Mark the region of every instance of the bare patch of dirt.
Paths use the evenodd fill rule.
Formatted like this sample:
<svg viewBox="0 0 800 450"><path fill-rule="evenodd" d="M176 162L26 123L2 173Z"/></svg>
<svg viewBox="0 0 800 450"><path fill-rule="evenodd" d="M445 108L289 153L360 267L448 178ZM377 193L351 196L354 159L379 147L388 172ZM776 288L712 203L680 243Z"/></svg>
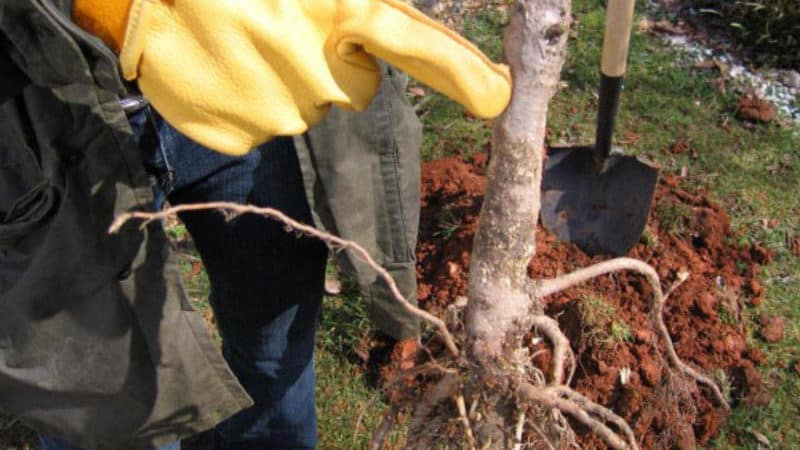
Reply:
<svg viewBox="0 0 800 450"><path fill-rule="evenodd" d="M748 348L739 314L750 304L759 304L764 292L759 281L760 266L770 261L771 255L759 246L738 246L726 212L708 199L704 192L690 192L681 186L679 179L664 174L658 186L653 204L667 208L652 208L645 235L628 255L654 265L665 287L671 286L682 271L690 273L688 280L672 293L665 308L665 321L681 359L715 378L725 391L729 391L734 403L760 404L769 399L755 366L764 360L758 350ZM547 299L547 313L558 319L580 361L572 386L588 397L612 408L631 424L643 448L663 448L666 442L681 448L695 448L717 434L727 414L709 400L710 396L693 385L685 389L664 366L655 343L657 336L648 317L651 290L643 278L635 274L619 273L573 288ZM423 166L423 204L418 252L419 303L428 310L440 314L449 303L466 292L470 253L485 186L486 157L478 154L471 163L456 157L431 161ZM605 259L601 257L590 258L574 245L561 242L540 227L537 234L537 252L528 269L533 278L550 278ZM551 360L548 343L538 342L530 350L536 365L546 372ZM604 443L578 426L585 448L605 448ZM624 368L632 370L623 382L620 375Z"/></svg>

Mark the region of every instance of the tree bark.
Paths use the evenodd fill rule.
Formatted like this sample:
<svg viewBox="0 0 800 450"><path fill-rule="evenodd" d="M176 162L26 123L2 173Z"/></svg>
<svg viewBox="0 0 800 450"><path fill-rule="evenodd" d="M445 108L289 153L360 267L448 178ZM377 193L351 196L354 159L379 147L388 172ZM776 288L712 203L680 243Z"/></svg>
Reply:
<svg viewBox="0 0 800 450"><path fill-rule="evenodd" d="M535 251L535 234L540 208L540 195L546 121L549 101L556 91L565 57L567 36L571 17L571 0L518 0L514 3L510 23L504 35L504 53L515 83L510 105L495 125L492 144L492 155L488 170L486 194L474 243L470 269L466 318L468 354L476 361L483 364L500 362L520 345L520 337L531 328L533 313L541 311L540 300L529 295L527 266Z"/></svg>

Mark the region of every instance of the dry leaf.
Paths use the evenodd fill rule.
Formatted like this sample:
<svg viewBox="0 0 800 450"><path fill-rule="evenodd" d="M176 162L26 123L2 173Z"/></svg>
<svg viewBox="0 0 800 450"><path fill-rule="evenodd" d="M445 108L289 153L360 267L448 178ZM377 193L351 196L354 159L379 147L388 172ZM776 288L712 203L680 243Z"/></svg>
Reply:
<svg viewBox="0 0 800 450"><path fill-rule="evenodd" d="M692 67L698 69L711 69L718 68L718 66L716 61L712 59L707 59L709 60L705 60L694 63Z"/></svg>
<svg viewBox="0 0 800 450"><path fill-rule="evenodd" d="M773 121L776 117L776 108L771 104L755 96L749 96L747 95L740 98L736 107L736 114L739 119L745 120L753 122L766 123Z"/></svg>

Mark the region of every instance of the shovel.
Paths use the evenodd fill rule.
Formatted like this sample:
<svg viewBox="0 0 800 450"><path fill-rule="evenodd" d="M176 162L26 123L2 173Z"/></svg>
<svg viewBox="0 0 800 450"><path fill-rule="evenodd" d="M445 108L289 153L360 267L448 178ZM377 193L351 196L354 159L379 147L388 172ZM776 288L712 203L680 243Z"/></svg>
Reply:
<svg viewBox="0 0 800 450"><path fill-rule="evenodd" d="M638 241L646 222L658 176L658 166L611 149L614 121L618 107L630 36L634 5L634 0L608 0L601 69L596 138L595 146L550 148L543 175L541 216L544 227L557 235L561 240L574 243L589 255L603 254L624 255Z"/></svg>

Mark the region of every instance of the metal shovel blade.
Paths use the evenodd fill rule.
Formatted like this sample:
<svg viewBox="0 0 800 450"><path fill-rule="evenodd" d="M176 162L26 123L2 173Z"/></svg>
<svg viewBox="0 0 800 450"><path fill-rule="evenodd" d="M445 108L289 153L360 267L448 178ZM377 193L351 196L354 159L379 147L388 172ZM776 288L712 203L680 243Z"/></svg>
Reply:
<svg viewBox="0 0 800 450"><path fill-rule="evenodd" d="M645 227L658 176L658 166L631 156L611 155L603 162L602 167L596 168L592 147L564 147L550 150L543 175L541 217L544 227L553 232L563 241L576 243L583 251L590 255L601 254L625 255L638 240Z"/></svg>

